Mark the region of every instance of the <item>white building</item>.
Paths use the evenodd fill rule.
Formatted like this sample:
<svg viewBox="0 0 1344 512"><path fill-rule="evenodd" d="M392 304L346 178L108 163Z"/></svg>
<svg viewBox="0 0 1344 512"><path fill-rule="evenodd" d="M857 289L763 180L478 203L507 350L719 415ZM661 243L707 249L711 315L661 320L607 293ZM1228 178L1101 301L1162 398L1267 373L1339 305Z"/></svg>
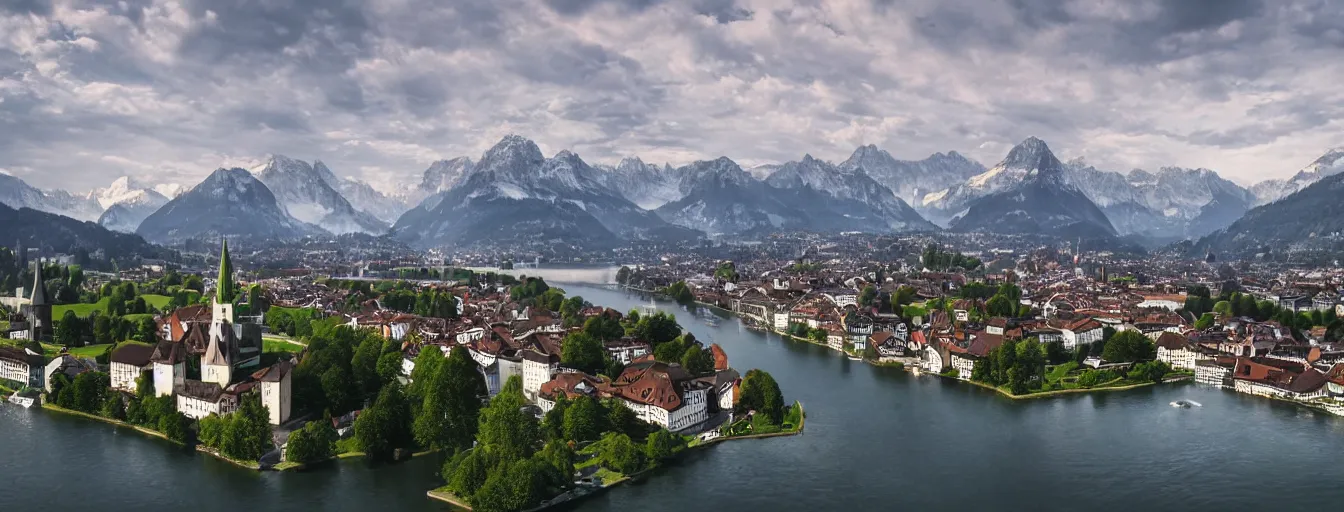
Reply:
<svg viewBox="0 0 1344 512"><path fill-rule="evenodd" d="M788 329L789 325L789 312L777 312L772 315L773 319L772 324L775 330L783 331Z"/></svg>
<svg viewBox="0 0 1344 512"><path fill-rule="evenodd" d="M291 387L293 365L288 361L281 360L272 366L257 372L252 376L260 382L261 400L262 404L268 409L270 424L279 425L289 420L291 411L292 394Z"/></svg>
<svg viewBox="0 0 1344 512"><path fill-rule="evenodd" d="M38 388L44 387L45 383L44 375L45 371L42 355L25 348L0 347L0 379L16 382L23 386Z"/></svg>
<svg viewBox="0 0 1344 512"><path fill-rule="evenodd" d="M1174 369L1189 370L1195 370L1197 360L1203 358L1186 337L1176 333L1168 333L1161 334L1156 342L1157 360L1167 363Z"/></svg>
<svg viewBox="0 0 1344 512"><path fill-rule="evenodd" d="M188 380L174 390L176 401L177 410L189 418L200 419L212 414L221 415L233 412L236 408L236 403L227 398L220 386L212 382L207 382Z"/></svg>
<svg viewBox="0 0 1344 512"><path fill-rule="evenodd" d="M643 362L629 367L612 383L611 390L613 395L624 402L643 421L676 432L686 430L708 420L708 391L712 383L694 380L679 366L656 362Z"/></svg>
<svg viewBox="0 0 1344 512"><path fill-rule="evenodd" d="M182 343L176 343L169 341L160 342L151 356L151 367L154 390L156 396L162 396L171 395L176 387L184 385L186 372L185 363L187 350Z"/></svg>
<svg viewBox="0 0 1344 512"><path fill-rule="evenodd" d="M127 342L117 347L111 354L109 370L111 388L132 393L136 391L137 379L147 370L152 370L151 357L155 351L155 347L148 345Z"/></svg>
<svg viewBox="0 0 1344 512"><path fill-rule="evenodd" d="M958 378L962 380L968 380L971 378L976 360L973 358L963 354L953 353L951 356L951 366L958 371Z"/></svg>
<svg viewBox="0 0 1344 512"><path fill-rule="evenodd" d="M44 371L44 389L49 393L54 392L52 379L59 374L65 374L71 381L81 373L88 371L97 371L97 362L91 359L86 360L82 360L68 354L59 355L46 365Z"/></svg>
<svg viewBox="0 0 1344 512"><path fill-rule="evenodd" d="M542 385L553 378L559 368L559 357L552 355L545 355L530 349L521 350L522 366L522 380L524 395L530 401L535 401ZM501 379L501 383L507 382L507 379Z"/></svg>
<svg viewBox="0 0 1344 512"><path fill-rule="evenodd" d="M1098 321L1088 318L1067 325L1060 329L1063 348L1071 352L1081 345L1089 345L1102 339L1104 333L1102 325Z"/></svg>

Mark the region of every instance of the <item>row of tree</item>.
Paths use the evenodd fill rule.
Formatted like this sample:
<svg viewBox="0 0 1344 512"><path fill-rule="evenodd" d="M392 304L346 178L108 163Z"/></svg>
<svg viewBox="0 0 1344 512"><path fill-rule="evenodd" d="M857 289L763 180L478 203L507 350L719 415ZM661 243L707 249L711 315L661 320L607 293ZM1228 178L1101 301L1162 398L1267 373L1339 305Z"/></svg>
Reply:
<svg viewBox="0 0 1344 512"><path fill-rule="evenodd" d="M199 421L199 440L202 444L215 449L227 458L243 461L257 461L274 447L271 435L268 408L262 404L259 393L246 393L241 396L238 409L232 413L221 416L212 414Z"/></svg>

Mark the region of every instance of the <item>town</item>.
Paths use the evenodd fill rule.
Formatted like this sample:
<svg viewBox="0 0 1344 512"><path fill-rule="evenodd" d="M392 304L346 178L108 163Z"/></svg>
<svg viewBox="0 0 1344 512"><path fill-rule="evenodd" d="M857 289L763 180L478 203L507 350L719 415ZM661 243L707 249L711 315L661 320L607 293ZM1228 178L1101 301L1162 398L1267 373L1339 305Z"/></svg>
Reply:
<svg viewBox="0 0 1344 512"><path fill-rule="evenodd" d="M429 496L477 510L523 510L579 498L621 483L689 450L733 439L795 434L803 430L802 404L787 404L772 376L758 369L740 375L719 345L698 341L671 316L655 309L623 312L586 302L536 278L517 279L502 273L448 272L462 280L411 281L402 279L285 277L240 281L248 273L235 268L226 240L214 262L218 271L189 273L157 262L115 272L86 271L65 255L44 255L41 250L0 249L0 280L32 283L0 301L6 311L0 350L0 383L12 403L97 418L190 446L243 467L287 471L354 456L385 463L433 453L446 457L441 476L446 485Z"/></svg>

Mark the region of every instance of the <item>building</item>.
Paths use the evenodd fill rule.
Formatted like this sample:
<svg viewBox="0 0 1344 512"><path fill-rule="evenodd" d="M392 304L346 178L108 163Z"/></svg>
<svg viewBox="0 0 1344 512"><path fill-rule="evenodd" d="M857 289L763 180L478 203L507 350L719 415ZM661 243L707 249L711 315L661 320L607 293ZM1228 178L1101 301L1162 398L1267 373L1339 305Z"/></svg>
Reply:
<svg viewBox="0 0 1344 512"><path fill-rule="evenodd" d="M45 385L44 388L46 392L50 393L54 392L53 379L56 375L63 374L72 381L80 374L89 371L97 371L97 365L96 361L89 359L80 359L68 354L61 354L56 357L46 365L44 372Z"/></svg>
<svg viewBox="0 0 1344 512"><path fill-rule="evenodd" d="M543 384L538 391L537 405L544 413L552 410L557 400L562 396L567 400L575 400L585 396L598 399L599 387L604 384L598 379L581 372L568 372L558 374L551 380Z"/></svg>
<svg viewBox="0 0 1344 512"><path fill-rule="evenodd" d="M259 383L261 394L261 402L268 409L270 425L280 425L289 420L291 411L292 399L291 387L293 364L287 360L282 360L269 367L256 372L251 376Z"/></svg>
<svg viewBox="0 0 1344 512"><path fill-rule="evenodd" d="M623 339L605 343L604 348L610 357L614 360L619 361L623 364L628 364L637 359L652 352L650 346L647 342L635 340L631 338L623 338Z"/></svg>
<svg viewBox="0 0 1344 512"><path fill-rule="evenodd" d="M48 342L53 339L54 327L52 319L52 305L47 297L46 284L43 275L42 263L39 261L35 262L34 281L29 303L25 307L25 314L29 328L27 339L43 342Z"/></svg>
<svg viewBox="0 0 1344 512"><path fill-rule="evenodd" d="M1235 363L1234 359L1221 357L1216 359L1205 359L1197 360L1195 364L1195 380L1197 384L1201 384L1223 388L1228 388L1232 387L1232 369Z"/></svg>
<svg viewBox="0 0 1344 512"><path fill-rule="evenodd" d="M1195 364L1199 354L1186 336L1170 332L1164 332L1156 341L1157 360L1164 362L1176 369L1195 370Z"/></svg>
<svg viewBox="0 0 1344 512"><path fill-rule="evenodd" d="M522 380L524 395L531 401L536 401L542 385L551 380L558 370L560 359L557 354L544 354L534 349L526 349L521 351L522 367Z"/></svg>
<svg viewBox="0 0 1344 512"><path fill-rule="evenodd" d="M608 386L607 393L621 400L636 413L641 420L674 432L687 430L708 420L708 391L712 385L702 380L695 380L678 365L645 361L628 366L622 374Z"/></svg>
<svg viewBox="0 0 1344 512"><path fill-rule="evenodd" d="M46 383L44 377L45 370L43 355L27 348L0 347L0 379L17 383L21 386L37 388L44 388Z"/></svg>
<svg viewBox="0 0 1344 512"><path fill-rule="evenodd" d="M158 343L150 357L151 362L152 382L156 396L171 395L176 387L184 383L186 371L185 366L187 354L187 347L183 344L165 340Z"/></svg>
<svg viewBox="0 0 1344 512"><path fill-rule="evenodd" d="M1307 364L1271 358L1238 358L1232 373L1234 391L1241 393L1277 398L1300 400L1308 400L1327 396L1327 377L1321 372Z"/></svg>
<svg viewBox="0 0 1344 512"><path fill-rule="evenodd" d="M137 379L147 370L152 370L151 359L156 347L132 342L122 344L115 349L110 356L110 387L118 390L135 393L137 385Z"/></svg>
<svg viewBox="0 0 1344 512"><path fill-rule="evenodd" d="M1102 339L1104 333L1102 324L1093 318L1084 318L1064 325L1060 330L1064 349L1070 351L1075 350L1078 346L1091 344Z"/></svg>
<svg viewBox="0 0 1344 512"><path fill-rule="evenodd" d="M186 380L174 390L177 410L189 418L200 419L212 414L219 415L229 414L235 410L238 402L227 400L222 387L213 382L205 382L193 380Z"/></svg>

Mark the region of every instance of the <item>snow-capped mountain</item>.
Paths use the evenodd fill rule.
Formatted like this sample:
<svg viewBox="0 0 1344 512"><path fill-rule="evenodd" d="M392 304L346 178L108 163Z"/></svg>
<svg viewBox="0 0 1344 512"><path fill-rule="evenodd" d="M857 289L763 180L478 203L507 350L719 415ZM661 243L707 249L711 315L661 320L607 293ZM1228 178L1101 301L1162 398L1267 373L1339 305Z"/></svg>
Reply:
<svg viewBox="0 0 1344 512"><path fill-rule="evenodd" d="M83 221L96 221L103 209L98 202L90 198L74 195L62 190L41 190L31 186L18 177L0 172L0 202L15 209L27 208L68 217Z"/></svg>
<svg viewBox="0 0 1344 512"><path fill-rule="evenodd" d="M176 183L167 183L163 184L154 185L153 190L166 198L170 200L176 197L182 193L188 190L188 188Z"/></svg>
<svg viewBox="0 0 1344 512"><path fill-rule="evenodd" d="M375 189L370 185L357 179L348 177L344 178L337 177L322 161L315 161L313 165L314 172L333 189L343 197L358 211L370 214L387 226L395 222L409 207L402 198L388 196Z"/></svg>
<svg viewBox="0 0 1344 512"><path fill-rule="evenodd" d="M609 243L619 239L695 237L695 232L671 226L651 212L642 209L601 183L600 172L566 149L547 160L533 141L511 134L490 149L473 165L458 165L467 172L454 185L427 198L400 218L393 229L395 236L409 243L423 247L491 240L520 239L541 240L559 238L567 240Z"/></svg>
<svg viewBox="0 0 1344 512"><path fill-rule="evenodd" d="M447 191L463 181L475 165L471 159L466 157L460 157L451 159L434 161L423 173L421 183L406 188L402 198L404 204L410 207L420 205L422 201L441 192Z"/></svg>
<svg viewBox="0 0 1344 512"><path fill-rule="evenodd" d="M1277 201L1303 189L1324 178L1344 172L1344 148L1337 148L1331 150L1301 170L1292 177L1285 180L1281 179L1267 180L1252 186L1251 191L1256 199L1254 204L1257 206Z"/></svg>
<svg viewBox="0 0 1344 512"><path fill-rule="evenodd" d="M715 160L701 161L676 169L686 193L680 199L663 205L656 210L659 216L674 224L701 229L712 235L783 229L802 229L808 221L800 208L788 204L769 186L753 177L728 158L722 157Z"/></svg>
<svg viewBox="0 0 1344 512"><path fill-rule="evenodd" d="M644 209L655 209L682 196L679 177L671 167L666 165L661 168L644 162L636 157L626 157L615 167L598 167L602 172L598 173L597 178L603 185L618 192L624 197Z"/></svg>
<svg viewBox="0 0 1344 512"><path fill-rule="evenodd" d="M325 166L320 166L327 176L308 163L281 155L273 155L266 163L253 169L256 178L266 185L292 217L302 222L318 226L333 234L364 233L378 235L385 233L388 226L371 214L358 210L329 183L336 178Z"/></svg>
<svg viewBox="0 0 1344 512"><path fill-rule="evenodd" d="M1263 252L1291 251L1296 246L1303 246L1334 249L1340 235L1344 233L1344 194L1344 173L1335 173L1322 177L1287 197L1252 209L1241 218L1223 230L1216 231L1192 245L1191 253L1201 255L1211 252L1247 257Z"/></svg>
<svg viewBox="0 0 1344 512"><path fill-rule="evenodd" d="M779 189L809 189L830 196L826 205L842 214L859 220L858 230L873 232L921 230L931 230L936 227L921 216L903 200L869 176L861 166L847 169L805 155L801 161L783 164L765 180L766 184Z"/></svg>
<svg viewBox="0 0 1344 512"><path fill-rule="evenodd" d="M849 170L862 169L876 181L890 189L906 203L922 211L925 207L925 197L966 182L970 178L985 172L984 166L953 151L946 153L936 153L925 159L916 161L899 160L872 144L857 148L851 156L838 166L842 169Z"/></svg>
<svg viewBox="0 0 1344 512"><path fill-rule="evenodd" d="M99 224L111 230L126 233L134 233L140 222L165 204L170 200L153 188L144 186L126 176L119 178L106 188L94 190L87 195L104 209L98 220Z"/></svg>
<svg viewBox="0 0 1344 512"><path fill-rule="evenodd" d="M927 218L938 223L947 223L954 217L961 215L977 199L1013 189L1041 170L1035 167L1043 162L1038 157L1043 153L1049 154L1054 163L1059 163L1042 140L1031 136L1012 150L1006 159L988 170L970 177L963 182L925 195L922 199L922 210Z"/></svg>
<svg viewBox="0 0 1344 512"><path fill-rule="evenodd" d="M966 209L951 220L951 229L960 232L980 231L997 233L1048 234L1070 237L1112 237L1117 234L1109 219L1083 192L1067 182L1063 165L1040 139L1031 137L1012 149L1004 160L989 171L992 175L979 174L981 189L1007 186L1006 189L971 200ZM1021 176L1019 183L1009 185L1003 184L1006 176Z"/></svg>
<svg viewBox="0 0 1344 512"><path fill-rule="evenodd" d="M249 239L288 240L324 233L322 228L296 220L281 206L270 189L245 169L220 169L215 171L197 186L173 199L141 222L136 232L147 240L158 243L173 243L193 239L224 237Z"/></svg>
<svg viewBox="0 0 1344 512"><path fill-rule="evenodd" d="M1077 188L1106 213L1120 234L1140 234L1163 238L1197 238L1232 223L1248 210L1254 198L1250 192L1208 169L1191 169L1164 167L1153 173L1139 169L1131 170L1127 175L1116 172L1098 170L1077 159L1065 165L1064 181Z"/></svg>

